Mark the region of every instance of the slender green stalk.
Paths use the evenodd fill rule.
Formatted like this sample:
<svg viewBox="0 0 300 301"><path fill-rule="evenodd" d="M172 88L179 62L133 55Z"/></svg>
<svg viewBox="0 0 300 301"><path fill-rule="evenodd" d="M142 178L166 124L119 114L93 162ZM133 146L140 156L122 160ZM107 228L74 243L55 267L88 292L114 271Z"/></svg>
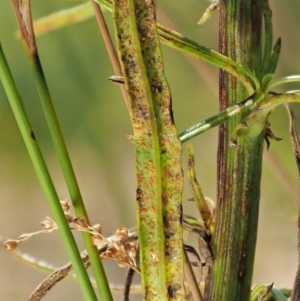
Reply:
<svg viewBox="0 0 300 301"><path fill-rule="evenodd" d="M211 284L206 287L205 294L205 300L217 301L233 301L248 300L250 295L257 229L263 144L264 135L266 124L266 115L258 114L252 119L247 119L248 128L242 129L236 129L237 125L241 121L240 117L231 118L229 122L221 126L219 132L218 165L218 194L215 229L212 244L215 259L213 267ZM255 74L260 74L261 64L261 35L262 13L259 1L253 0L228 0L220 2L219 47L223 55L227 55L250 70L254 70ZM220 108L224 109L234 105L242 99L247 97L246 91L237 80L225 72L221 71L220 78ZM235 138L237 145L236 149L231 149L231 133L237 130Z"/></svg>
<svg viewBox="0 0 300 301"><path fill-rule="evenodd" d="M298 102L299 96L299 91L291 91L291 93L280 94L270 95L266 97L266 94L270 89L282 84L300 81L300 76L295 75L282 78L273 82L268 86L265 93L259 93L237 105L234 105L224 110L219 113L208 118L200 122L185 130L179 134L180 139L181 143L186 142L199 135L229 120L229 119L240 115L245 118L253 113L255 114L257 110L265 110L269 111L279 105L289 102Z"/></svg>
<svg viewBox="0 0 300 301"><path fill-rule="evenodd" d="M39 148L33 131L30 124L14 82L3 52L0 44L0 77L9 101L29 154L46 198L51 211L53 215L63 242L65 248L72 264L85 300L97 300L96 296L92 287L75 241L63 212L57 193L55 189L48 170Z"/></svg>
<svg viewBox="0 0 300 301"><path fill-rule="evenodd" d="M33 30L30 7L29 2L25 2L21 4L16 0L12 0L13 5L19 26L22 40L25 48L34 77L38 92L55 149L57 154L75 211L77 216L84 216L89 224L88 217L74 172L65 143L60 127L47 84L43 71L39 57ZM112 300L112 297L103 267L96 248L93 244L90 234L86 233L82 233L84 243L89 255L92 268L96 282L97 282L99 294L102 300Z"/></svg>
<svg viewBox="0 0 300 301"><path fill-rule="evenodd" d="M266 92L268 93L270 91L274 88L280 85L289 83L293 83L300 82L300 75L289 75L291 76L284 77L274 81L268 85L267 90Z"/></svg>
<svg viewBox="0 0 300 301"><path fill-rule="evenodd" d="M187 129L181 133L179 135L181 142L185 142L207 131L208 130L221 124L236 116L243 114L244 118L248 116L261 102L264 98L264 93L258 93L238 104L234 105L224 110L219 113L208 118L198 123Z"/></svg>
<svg viewBox="0 0 300 301"><path fill-rule="evenodd" d="M263 114L267 114L272 110L273 110L278 106L284 104L296 102L300 102L300 94L285 93L281 94L273 95L267 98L262 104L259 109L261 111L265 113Z"/></svg>
<svg viewBox="0 0 300 301"><path fill-rule="evenodd" d="M181 164L181 145L177 135L172 114L171 99L168 84L164 76L163 63L156 27L153 5L152 1L124 0L114 1L114 16L117 40L123 71L125 83L131 101L132 121L134 133L133 142L135 146L138 218L138 230L140 250L140 261L144 300L181 300L185 299L183 267L184 260L181 221L181 198L183 183Z"/></svg>
<svg viewBox="0 0 300 301"><path fill-rule="evenodd" d="M242 65L219 53L211 49L200 45L197 47L194 46L173 38L173 37L160 33L160 38L162 42L168 46L198 58L226 71L239 79L243 84L246 88L250 95L256 90L259 89L260 84L258 80L253 73L244 68Z"/></svg>

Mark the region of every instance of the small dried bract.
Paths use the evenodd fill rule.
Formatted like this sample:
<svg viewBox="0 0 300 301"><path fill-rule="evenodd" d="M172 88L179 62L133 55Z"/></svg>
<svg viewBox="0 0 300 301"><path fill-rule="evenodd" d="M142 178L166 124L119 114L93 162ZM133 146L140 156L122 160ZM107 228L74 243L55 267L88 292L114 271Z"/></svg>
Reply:
<svg viewBox="0 0 300 301"><path fill-rule="evenodd" d="M48 232L46 233L49 233L56 229L57 229L57 225L56 224L51 218L47 217L46 218L41 224L43 229L44 230Z"/></svg>
<svg viewBox="0 0 300 301"><path fill-rule="evenodd" d="M73 221L75 228L81 230L79 229L84 229L89 230L88 228L88 224L86 219L84 219L86 218L82 216L82 217L75 218L75 220Z"/></svg>
<svg viewBox="0 0 300 301"><path fill-rule="evenodd" d="M61 200L60 202L62 207L64 211L69 211L70 207L71 207L71 203L67 200Z"/></svg>
<svg viewBox="0 0 300 301"><path fill-rule="evenodd" d="M212 2L206 10L199 21L198 22L199 26L200 25L207 21L218 8L219 10L219 0L216 0Z"/></svg>
<svg viewBox="0 0 300 301"><path fill-rule="evenodd" d="M136 233L130 233L127 228L120 228L115 231L115 235L104 239L107 245L107 249L101 254L101 259L116 259L120 267L130 267L136 271L136 272L141 273L137 264L137 257L138 251L137 237ZM103 241L98 245L96 244L98 250L100 246L105 242ZM95 244L95 237L94 242Z"/></svg>
<svg viewBox="0 0 300 301"><path fill-rule="evenodd" d="M16 240L9 239L4 242L4 247L7 249L5 250L12 251L17 247L18 243Z"/></svg>

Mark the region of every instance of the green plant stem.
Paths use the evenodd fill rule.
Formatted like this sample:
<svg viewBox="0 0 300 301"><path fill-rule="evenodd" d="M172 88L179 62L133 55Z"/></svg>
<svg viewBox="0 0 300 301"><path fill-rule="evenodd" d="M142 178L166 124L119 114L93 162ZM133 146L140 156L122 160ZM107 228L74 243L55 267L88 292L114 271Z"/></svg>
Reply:
<svg viewBox="0 0 300 301"><path fill-rule="evenodd" d="M181 145L177 135L172 114L171 97L167 81L164 75L163 61L158 38L154 13L153 1L127 0L114 1L114 14L117 42L122 65L125 83L131 101L132 121L134 134L133 141L135 148L138 216L138 229L140 252L140 263L144 300L181 300L185 299L184 280L184 259L181 220L181 197L183 185L183 178L181 164Z"/></svg>
<svg viewBox="0 0 300 301"><path fill-rule="evenodd" d="M180 140L182 143L187 141L205 132L210 129L219 125L238 115L243 114L243 118L247 117L261 102L264 98L264 94L260 93L257 93L245 101L239 104L234 105L224 110L219 113L208 118L190 127L179 134Z"/></svg>
<svg viewBox="0 0 300 301"><path fill-rule="evenodd" d="M19 0L12 0L13 7L16 15L23 43L35 81L40 99L52 139L59 161L68 189L70 196L76 215L85 217L89 225L89 222L87 214L75 175L68 153L51 97L41 64L39 57L33 30L32 20L30 6L29 2L19 3ZM86 233L82 233L84 243L90 258L91 265L98 288L99 294L102 300L112 300L112 296L109 287L108 283L102 263L96 248L93 244L90 234Z"/></svg>
<svg viewBox="0 0 300 301"><path fill-rule="evenodd" d="M151 296L155 300L167 300L166 290L167 292L165 271L164 240L161 196L162 192L161 174L159 154L159 144L155 119L154 107L151 91L141 53L136 22L134 14L128 14L129 11L134 12L133 2L125 1L114 1L113 12L114 16L118 49L124 76L125 85L129 95L131 104L131 115L134 134L136 177L136 195L138 210L138 231L140 250L140 258L141 278L143 290L143 296L144 300L150 300Z"/></svg>
<svg viewBox="0 0 300 301"><path fill-rule="evenodd" d="M269 84L267 88L266 93L267 93L273 89L274 88L280 85L289 83L293 83L300 82L300 75L289 75L291 76L284 77L274 81Z"/></svg>
<svg viewBox="0 0 300 301"><path fill-rule="evenodd" d="M257 113L253 119L248 121L248 129L238 129L237 134L238 149L231 149L231 133L235 132L241 116L230 119L228 123L221 126L219 130L218 165L218 193L215 230L212 243L215 258L211 276L211 281L205 290L205 300L216 301L233 301L248 300L250 295L257 230L263 143L266 121L266 115ZM250 70L254 70L255 74L260 74L261 64L261 33L262 15L259 1L253 0L229 0L220 2L219 47L223 55L227 55ZM242 99L247 97L246 91L238 81L226 72L220 71L220 110L234 105Z"/></svg>
<svg viewBox="0 0 300 301"><path fill-rule="evenodd" d="M89 224L89 220L79 188L69 155L65 143L59 124L47 84L44 75L40 61L38 56L34 57L30 57L30 64L32 68L35 80L46 119L57 155L60 163L74 209L76 216L84 216ZM112 300L112 296L110 291L109 286L102 263L96 248L93 244L90 234L86 233L82 233L84 244L88 252L92 269L98 288L99 294L102 300Z"/></svg>
<svg viewBox="0 0 300 301"><path fill-rule="evenodd" d="M161 41L168 46L185 53L193 56L207 62L224 70L236 77L241 81L246 88L250 96L255 90L259 89L260 85L255 75L233 60L209 48L199 45L197 47L195 46L174 38L161 32L160 37Z"/></svg>
<svg viewBox="0 0 300 301"><path fill-rule="evenodd" d="M93 301L97 299L88 276L75 241L70 229L59 200L58 196L39 148L35 137L17 90L3 52L0 44L0 77L15 117L23 138L33 164L44 193L48 202L48 204L53 215L63 242L65 248L72 264L85 300L89 300Z"/></svg>

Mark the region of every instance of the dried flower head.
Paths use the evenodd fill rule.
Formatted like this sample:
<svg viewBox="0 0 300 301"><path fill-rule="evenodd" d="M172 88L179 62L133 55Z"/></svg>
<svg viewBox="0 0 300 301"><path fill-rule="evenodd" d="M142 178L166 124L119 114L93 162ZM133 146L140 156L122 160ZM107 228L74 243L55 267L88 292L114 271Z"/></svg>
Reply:
<svg viewBox="0 0 300 301"><path fill-rule="evenodd" d="M57 229L57 227L55 223L51 218L47 217L46 218L41 224L44 231L45 229L47 232L51 232L52 230Z"/></svg>
<svg viewBox="0 0 300 301"><path fill-rule="evenodd" d="M101 229L102 231L101 226L100 224L95 224L95 225L90 228L95 232L100 233L101 233Z"/></svg>
<svg viewBox="0 0 300 301"><path fill-rule="evenodd" d="M69 211L64 211L64 214L69 224L70 223L74 221L74 219L73 214Z"/></svg>
<svg viewBox="0 0 300 301"><path fill-rule="evenodd" d="M123 268L128 266L128 262L120 261L118 261L118 265Z"/></svg>
<svg viewBox="0 0 300 301"><path fill-rule="evenodd" d="M122 241L126 241L128 238L128 229L126 228L120 228L116 230L115 233L116 238L122 240Z"/></svg>
<svg viewBox="0 0 300 301"><path fill-rule="evenodd" d="M11 251L15 249L18 245L18 241L16 240L9 239L4 242L4 247L7 249L5 250Z"/></svg>
<svg viewBox="0 0 300 301"><path fill-rule="evenodd" d="M101 248L102 245L106 243L106 239L101 236L97 235L96 235L92 237L93 244L98 248Z"/></svg>
<svg viewBox="0 0 300 301"><path fill-rule="evenodd" d="M65 200L61 200L60 202L63 209L63 211L69 211L70 207L71 207L71 203L69 201Z"/></svg>
<svg viewBox="0 0 300 301"><path fill-rule="evenodd" d="M85 218L86 217L80 216L82 217L79 217L74 220L74 224L77 229L86 229L88 228L88 224Z"/></svg>

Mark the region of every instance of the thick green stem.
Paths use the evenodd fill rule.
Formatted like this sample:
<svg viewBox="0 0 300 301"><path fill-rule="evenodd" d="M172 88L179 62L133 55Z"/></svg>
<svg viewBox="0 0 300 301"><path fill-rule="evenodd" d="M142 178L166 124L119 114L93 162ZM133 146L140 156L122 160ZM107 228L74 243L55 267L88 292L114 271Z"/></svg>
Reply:
<svg viewBox="0 0 300 301"><path fill-rule="evenodd" d="M163 62L155 21L154 8L152 1L128 0L116 0L113 4L117 41L126 88L130 99L131 116L134 135L132 140L135 146L138 218L138 231L140 251L140 262L143 292L144 300L183 300L185 295L184 286L183 263L184 259L181 220L181 198L183 183L183 178L181 164L181 146L174 123L171 104L171 97L167 81L164 75Z"/></svg>
<svg viewBox="0 0 300 301"><path fill-rule="evenodd" d="M266 124L266 115L258 114L253 118L247 119L247 125L236 127L241 120L239 116L231 119L228 123L221 126L219 132L218 165L218 195L215 232L213 237L214 263L210 285L206 286L205 300L231 301L238 300L248 300L250 295L257 230L258 212L260 193L260 183L264 132ZM261 57L261 33L262 17L260 0L225 0L220 2L219 46L221 53L228 56L258 74L260 73ZM235 78L221 70L220 77L220 110L224 109L235 104L247 96L245 89ZM238 145L236 149L231 148L231 134L236 131L235 139Z"/></svg>

